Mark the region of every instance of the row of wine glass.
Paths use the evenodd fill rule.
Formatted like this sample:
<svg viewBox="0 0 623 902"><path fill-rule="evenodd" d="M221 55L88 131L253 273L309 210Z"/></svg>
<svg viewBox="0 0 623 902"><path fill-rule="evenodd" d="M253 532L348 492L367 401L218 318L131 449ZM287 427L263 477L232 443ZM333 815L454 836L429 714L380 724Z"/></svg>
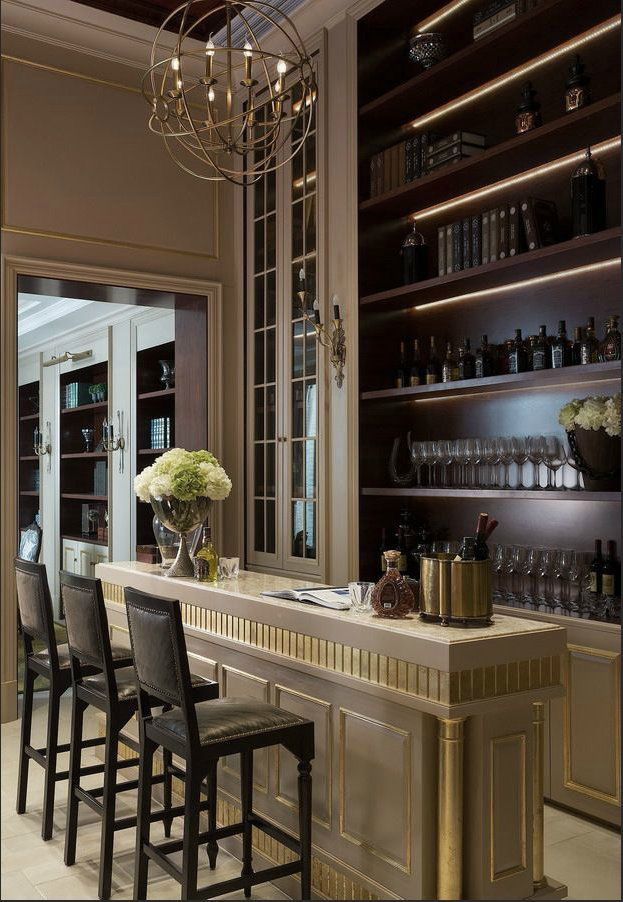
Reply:
<svg viewBox="0 0 623 902"><path fill-rule="evenodd" d="M557 435L519 436L503 436L484 438L445 439L429 441L415 441L407 434L408 465L401 470L400 461L402 439L394 439L389 464L390 479L396 485L453 488L482 488L555 491L561 489L582 490L580 474L564 444ZM573 484L568 486L568 468L572 474Z"/></svg>
<svg viewBox="0 0 623 902"><path fill-rule="evenodd" d="M616 619L620 617L620 598L604 595L590 591L590 575L591 553L571 550L513 545L495 545L492 556L494 603L528 608L546 613L556 612L582 617L595 617L601 619Z"/></svg>

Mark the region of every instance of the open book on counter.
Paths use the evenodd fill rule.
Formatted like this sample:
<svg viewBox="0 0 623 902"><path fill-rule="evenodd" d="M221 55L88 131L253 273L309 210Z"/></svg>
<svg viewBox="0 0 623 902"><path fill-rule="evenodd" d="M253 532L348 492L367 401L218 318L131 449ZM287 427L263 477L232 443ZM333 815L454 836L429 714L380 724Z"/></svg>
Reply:
<svg viewBox="0 0 623 902"><path fill-rule="evenodd" d="M295 589L288 589L263 592L261 595L315 604L336 610L346 610L351 608L348 587L320 587L312 586Z"/></svg>

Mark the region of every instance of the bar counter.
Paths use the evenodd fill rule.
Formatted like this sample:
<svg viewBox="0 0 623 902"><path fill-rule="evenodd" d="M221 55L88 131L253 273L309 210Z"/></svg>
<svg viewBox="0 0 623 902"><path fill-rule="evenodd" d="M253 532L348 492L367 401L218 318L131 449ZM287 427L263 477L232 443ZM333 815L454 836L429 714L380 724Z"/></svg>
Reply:
<svg viewBox="0 0 623 902"><path fill-rule="evenodd" d="M158 566L131 562L97 565L96 574L102 579L113 640L128 643L123 587L128 586L181 601L192 671L220 680L221 695L253 696L308 717L315 722L313 890L320 899L492 899L563 898L567 889L543 873L542 809L544 704L562 693L561 666L567 631L558 625L495 614L492 626L463 629L425 623L417 617L395 621L262 596L262 591L299 587L303 581L245 572L236 580L209 584L163 577ZM257 755L255 775L255 808L269 819L296 834L296 769L287 751ZM225 760L219 774L219 820L227 823L239 816L238 762ZM254 853L268 862L285 861L289 852L275 842L264 842ZM292 879L283 883L284 890L296 898L297 886Z"/></svg>

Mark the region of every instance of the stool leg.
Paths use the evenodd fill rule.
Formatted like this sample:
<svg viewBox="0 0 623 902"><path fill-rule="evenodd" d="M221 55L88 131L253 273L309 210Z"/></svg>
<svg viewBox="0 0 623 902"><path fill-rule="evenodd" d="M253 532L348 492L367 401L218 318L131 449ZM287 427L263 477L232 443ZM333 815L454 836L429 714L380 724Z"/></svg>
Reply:
<svg viewBox="0 0 623 902"><path fill-rule="evenodd" d="M163 767L164 771L163 794L163 806L165 810L172 808L172 776L170 772L170 768L172 764L172 754L168 749L163 749ZM173 818L164 816L162 820L165 837L170 837L173 820Z"/></svg>
<svg viewBox="0 0 623 902"><path fill-rule="evenodd" d="M301 873L301 900L311 900L311 875L312 855L311 832L312 800L311 762L307 760L300 760L298 766L299 824L302 868Z"/></svg>
<svg viewBox="0 0 623 902"><path fill-rule="evenodd" d="M201 775L197 768L190 765L186 769L185 790L185 811L182 856L182 885L181 898L185 900L195 899L197 891L198 855L198 842L200 813L199 809L201 794Z"/></svg>
<svg viewBox="0 0 623 902"><path fill-rule="evenodd" d="M25 751L26 745L30 745L31 739L31 733L33 698L35 675L32 670L28 667L27 656L25 656L22 716L20 753L17 800L16 808L17 814L24 814L26 806L29 763L30 759Z"/></svg>
<svg viewBox="0 0 623 902"><path fill-rule="evenodd" d="M241 873L241 878L249 878L253 876L252 857L252 824L250 820L252 812L253 770L253 752L243 752L241 756L241 813L243 825L242 847L243 845L242 858L243 865ZM244 886L244 898L251 898L251 883Z"/></svg>
<svg viewBox="0 0 623 902"><path fill-rule="evenodd" d="M59 713L60 705L60 693L51 681L50 685L48 715L44 797L43 810L42 838L46 842L52 837L57 761Z"/></svg>
<svg viewBox="0 0 623 902"><path fill-rule="evenodd" d="M83 731L83 717L87 704L76 696L74 690L72 702L72 717L71 726L70 749L69 778L64 860L66 866L72 866L75 862L78 812L79 801L74 790L80 786L80 777Z"/></svg>
<svg viewBox="0 0 623 902"><path fill-rule="evenodd" d="M105 752L104 784L102 801L103 811L101 836L99 882L99 899L109 899L111 892L111 875L113 852L116 793L118 746L118 725L110 712L107 717Z"/></svg>
<svg viewBox="0 0 623 902"><path fill-rule="evenodd" d="M156 745L144 735L144 731L141 724L139 778L135 863L134 890L133 896L134 900L145 900L147 895L148 864L149 860L144 851L144 845L149 843L150 833L151 798L153 765L153 758Z"/></svg>
<svg viewBox="0 0 623 902"><path fill-rule="evenodd" d="M208 831L215 831L217 828L217 768L218 762L216 759L210 767L207 777L208 791ZM209 861L210 869L215 870L219 848L216 840L209 840L206 849Z"/></svg>

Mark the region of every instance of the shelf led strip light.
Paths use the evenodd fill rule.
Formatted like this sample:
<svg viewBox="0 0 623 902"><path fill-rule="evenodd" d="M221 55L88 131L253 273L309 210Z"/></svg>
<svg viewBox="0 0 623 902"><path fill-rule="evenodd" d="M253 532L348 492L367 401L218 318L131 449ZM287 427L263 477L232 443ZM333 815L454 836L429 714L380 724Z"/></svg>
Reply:
<svg viewBox="0 0 623 902"><path fill-rule="evenodd" d="M472 102L481 97L497 90L507 84L524 77L538 68L562 56L568 55L571 51L596 39L606 33L620 27L621 21L620 14L588 30L553 49L511 70L501 77L494 79L450 102L410 122L410 128L418 129L443 116Z"/></svg>
<svg viewBox="0 0 623 902"><path fill-rule="evenodd" d="M416 305L410 309L414 311L457 302L463 300L469 300L481 297L507 293L513 290L562 280L613 267L619 267L621 262L620 256L602 261L532 278L496 286Z"/></svg>
<svg viewBox="0 0 623 902"><path fill-rule="evenodd" d="M485 187L465 194L440 204L429 207L412 214L410 218L418 222L457 207L531 180L538 177L561 168L568 168L571 164L582 161L586 154L586 149L574 153L518 174ZM619 148L621 143L620 135L590 146L593 154L604 154Z"/></svg>
<svg viewBox="0 0 623 902"><path fill-rule="evenodd" d="M432 15L419 23L416 27L418 33L423 33L429 30L433 27L453 14L473 0L456 0L453 2L449 3Z"/></svg>

